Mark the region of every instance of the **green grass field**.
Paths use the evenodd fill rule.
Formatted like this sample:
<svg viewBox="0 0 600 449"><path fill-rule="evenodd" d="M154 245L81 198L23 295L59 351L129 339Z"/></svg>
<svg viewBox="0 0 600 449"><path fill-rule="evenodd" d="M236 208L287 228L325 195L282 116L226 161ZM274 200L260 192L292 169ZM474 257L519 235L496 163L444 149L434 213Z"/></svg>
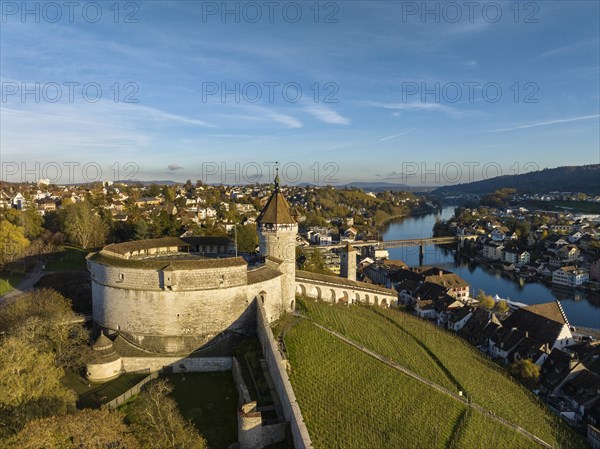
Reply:
<svg viewBox="0 0 600 449"><path fill-rule="evenodd" d="M124 374L116 379L100 384L90 384L90 388L83 384L73 375L67 374L66 378L63 382L75 391L79 396L78 407L83 408L97 408L101 405L108 402L124 393L149 375L145 373L143 374Z"/></svg>
<svg viewBox="0 0 600 449"><path fill-rule="evenodd" d="M89 252L87 250L73 246L65 245L64 250L59 252L46 264L45 271L69 271L86 270L86 262L85 258Z"/></svg>
<svg viewBox="0 0 600 449"><path fill-rule="evenodd" d="M538 447L536 443L456 400L387 366L320 329L307 320L303 320L284 335L292 367L291 379L315 448L431 448L442 447L467 449L492 448L504 449ZM374 309L358 306L334 306L309 300L298 300L298 308L310 319L338 332L423 377L453 392L463 391L472 401L524 428L557 448L583 448L585 443L556 417L546 410L538 399L508 376L506 372L459 338L413 316L394 310Z"/></svg>
<svg viewBox="0 0 600 449"><path fill-rule="evenodd" d="M237 441L237 407L238 395L232 373L228 372L191 373L164 376L174 386L173 397L178 404L181 412L184 417L191 420L206 440L210 449L227 449L229 445Z"/></svg>
<svg viewBox="0 0 600 449"><path fill-rule="evenodd" d="M6 294L18 285L21 280L24 276L24 273L15 273L9 274L5 272L0 272L0 296Z"/></svg>

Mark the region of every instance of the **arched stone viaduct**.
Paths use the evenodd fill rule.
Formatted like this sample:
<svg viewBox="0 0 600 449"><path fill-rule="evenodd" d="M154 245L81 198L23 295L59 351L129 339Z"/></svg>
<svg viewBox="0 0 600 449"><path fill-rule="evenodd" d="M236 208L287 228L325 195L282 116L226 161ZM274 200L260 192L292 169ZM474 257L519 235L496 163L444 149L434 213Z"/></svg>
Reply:
<svg viewBox="0 0 600 449"><path fill-rule="evenodd" d="M390 289L376 285L362 282L354 281L334 276L326 275L303 271L296 271L296 294L334 304L340 303L347 304L353 304L357 303L375 305L383 307L397 306L398 294L396 290Z"/></svg>

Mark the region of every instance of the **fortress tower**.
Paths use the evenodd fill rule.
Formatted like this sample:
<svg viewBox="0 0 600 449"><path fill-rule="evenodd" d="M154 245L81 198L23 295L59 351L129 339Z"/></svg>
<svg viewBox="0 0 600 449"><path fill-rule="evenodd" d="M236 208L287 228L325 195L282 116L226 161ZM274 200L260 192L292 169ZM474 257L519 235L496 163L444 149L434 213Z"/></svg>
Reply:
<svg viewBox="0 0 600 449"><path fill-rule="evenodd" d="M356 271L357 267L356 260L356 250L349 244L340 250L340 276L351 280L356 281Z"/></svg>
<svg viewBox="0 0 600 449"><path fill-rule="evenodd" d="M292 310L295 298L295 277L296 239L298 231L297 221L292 217L289 203L280 191L279 177L277 172L274 191L257 219L260 255L273 259L280 264L279 269L283 274L281 289L281 311Z"/></svg>

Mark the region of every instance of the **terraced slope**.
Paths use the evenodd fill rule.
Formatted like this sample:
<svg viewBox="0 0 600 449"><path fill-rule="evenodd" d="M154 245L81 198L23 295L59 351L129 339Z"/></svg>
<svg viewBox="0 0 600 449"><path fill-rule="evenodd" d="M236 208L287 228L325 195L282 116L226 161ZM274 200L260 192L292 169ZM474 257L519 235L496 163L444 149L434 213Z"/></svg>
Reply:
<svg viewBox="0 0 600 449"><path fill-rule="evenodd" d="M584 441L544 408L537 398L511 379L505 372L460 339L408 314L391 310L374 309L358 306L333 306L308 300L298 300L300 312L306 317L285 334L285 342L292 368L290 376L315 448L453 448L475 449L492 447L502 449L539 448L543 446L507 426L498 423L503 418L525 429L555 448L585 448ZM421 382L391 367L315 325L322 325L423 378ZM460 391L492 415L487 415L431 387L425 382L431 382L456 395Z"/></svg>

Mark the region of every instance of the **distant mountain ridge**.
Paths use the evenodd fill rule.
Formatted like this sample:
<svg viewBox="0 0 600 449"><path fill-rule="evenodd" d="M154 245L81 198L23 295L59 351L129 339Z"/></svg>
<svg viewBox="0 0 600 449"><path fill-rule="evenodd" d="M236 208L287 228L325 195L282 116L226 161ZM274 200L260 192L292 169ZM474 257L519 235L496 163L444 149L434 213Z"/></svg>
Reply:
<svg viewBox="0 0 600 449"><path fill-rule="evenodd" d="M572 192L580 192L592 195L600 195L600 164L578 166L566 166L526 173L518 175L506 175L469 183L445 186L436 189L431 192L432 195L471 194L478 194L482 195L491 193L502 188L515 188L522 193L548 193L553 191Z"/></svg>

